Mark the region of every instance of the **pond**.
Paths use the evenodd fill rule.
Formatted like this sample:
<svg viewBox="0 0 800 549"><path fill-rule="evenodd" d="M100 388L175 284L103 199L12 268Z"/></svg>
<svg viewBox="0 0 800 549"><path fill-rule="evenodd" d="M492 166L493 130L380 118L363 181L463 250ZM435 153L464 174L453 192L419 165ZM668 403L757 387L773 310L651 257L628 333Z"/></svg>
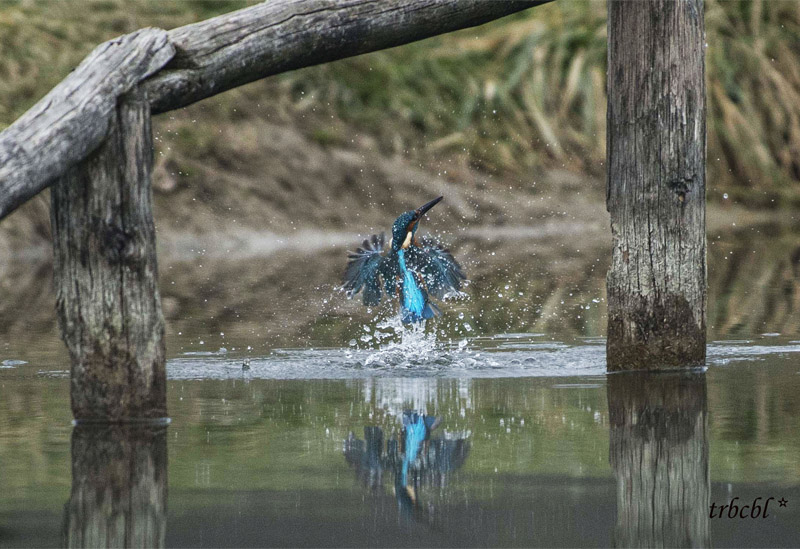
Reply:
<svg viewBox="0 0 800 549"><path fill-rule="evenodd" d="M800 538L800 298L798 232L763 225L709 237L709 355L705 372L605 375L604 340L607 244L601 236L473 235L453 250L470 271L469 297L442 306L444 315L424 330L402 331L388 309L367 311L335 290L346 247L333 241L314 249L232 254L212 245L160 257L162 295L168 330L168 402L169 426L71 427L67 355L57 335L48 261L30 259L1 267L0 310L0 546L94 545L103 538L143 545L192 546L589 546L634 545L795 546Z"/></svg>

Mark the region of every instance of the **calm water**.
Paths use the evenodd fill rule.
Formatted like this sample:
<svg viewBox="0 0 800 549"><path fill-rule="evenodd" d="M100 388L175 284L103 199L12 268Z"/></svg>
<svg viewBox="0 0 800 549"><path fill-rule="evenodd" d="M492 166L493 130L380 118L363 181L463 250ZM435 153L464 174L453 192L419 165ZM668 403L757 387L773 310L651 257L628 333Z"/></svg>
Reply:
<svg viewBox="0 0 800 549"><path fill-rule="evenodd" d="M436 326L414 333L398 332L387 310L366 312L334 290L342 249L234 258L202 248L195 257L161 262L163 296L168 325L169 427L72 428L69 408L68 361L56 333L46 262L3 265L0 313L0 546L94 545L106 537L135 544L179 546L579 546L638 545L796 546L800 537L800 345L797 234L759 229L729 234L710 247L709 356L706 372L648 375L604 374L605 243L582 239L582 250L558 240L468 241L456 250L471 270L470 298L450 304ZM709 518L709 503L749 505L758 497L760 506L770 497L767 518Z"/></svg>

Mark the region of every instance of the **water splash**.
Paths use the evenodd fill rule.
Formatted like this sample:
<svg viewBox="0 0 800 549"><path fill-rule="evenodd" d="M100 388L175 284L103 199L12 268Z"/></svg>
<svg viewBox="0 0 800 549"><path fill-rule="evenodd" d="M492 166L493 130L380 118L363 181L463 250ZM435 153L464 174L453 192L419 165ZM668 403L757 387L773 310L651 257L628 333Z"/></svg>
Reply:
<svg viewBox="0 0 800 549"><path fill-rule="evenodd" d="M392 367L416 367L441 362L446 351L438 342L434 331L426 331L426 321L415 324L403 324L399 314L377 323L373 338L380 346L363 360L363 366L369 368Z"/></svg>

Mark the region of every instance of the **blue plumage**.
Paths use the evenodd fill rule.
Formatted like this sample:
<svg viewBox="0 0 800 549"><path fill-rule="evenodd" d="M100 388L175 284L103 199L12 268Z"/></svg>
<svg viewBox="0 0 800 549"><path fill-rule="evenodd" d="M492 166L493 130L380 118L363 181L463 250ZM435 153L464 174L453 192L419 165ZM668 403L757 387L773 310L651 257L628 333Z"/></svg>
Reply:
<svg viewBox="0 0 800 549"><path fill-rule="evenodd" d="M402 290L403 302L402 306L403 310L403 322L408 323L418 322L422 320L432 318L435 314L428 301L426 293L418 284L414 274L406 265L404 256L406 251L402 249L397 252L400 270L403 275Z"/></svg>
<svg viewBox="0 0 800 549"><path fill-rule="evenodd" d="M450 252L429 239L423 239L421 243L415 239L420 219L427 211L443 198L439 197L417 209L405 212L396 219L392 227L392 240L386 249L384 235L373 235L355 252L351 252L344 277L344 288L351 297L363 290L363 303L368 306L378 305L382 296L382 290L390 297L394 297L399 289L402 319L404 323L413 323L432 318L440 311L430 300L430 296L440 299L449 292L460 290L461 284L466 277L462 269Z"/></svg>
<svg viewBox="0 0 800 549"><path fill-rule="evenodd" d="M404 448L404 454L401 471L401 480L402 486L408 486L408 472L411 464L415 462L424 442L430 438L430 433L439 425L439 417L424 415L411 411L404 411L402 419L405 433Z"/></svg>

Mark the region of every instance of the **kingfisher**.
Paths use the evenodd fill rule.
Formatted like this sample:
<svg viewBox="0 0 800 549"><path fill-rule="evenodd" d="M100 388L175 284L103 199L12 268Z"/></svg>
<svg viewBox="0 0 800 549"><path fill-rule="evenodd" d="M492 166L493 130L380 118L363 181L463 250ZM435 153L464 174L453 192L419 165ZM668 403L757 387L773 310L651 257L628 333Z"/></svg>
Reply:
<svg viewBox="0 0 800 549"><path fill-rule="evenodd" d="M402 322L407 324L418 323L431 318L441 311L429 298L442 299L447 293L459 291L466 275L451 253L429 237L416 238L420 220L434 206L442 200L441 196L416 209L404 212L393 222L390 241L387 247L384 233L367 238L355 252L349 252L349 260L345 271L343 287L351 298L362 290L363 305L370 306L378 305L384 292L390 299L399 296Z"/></svg>

